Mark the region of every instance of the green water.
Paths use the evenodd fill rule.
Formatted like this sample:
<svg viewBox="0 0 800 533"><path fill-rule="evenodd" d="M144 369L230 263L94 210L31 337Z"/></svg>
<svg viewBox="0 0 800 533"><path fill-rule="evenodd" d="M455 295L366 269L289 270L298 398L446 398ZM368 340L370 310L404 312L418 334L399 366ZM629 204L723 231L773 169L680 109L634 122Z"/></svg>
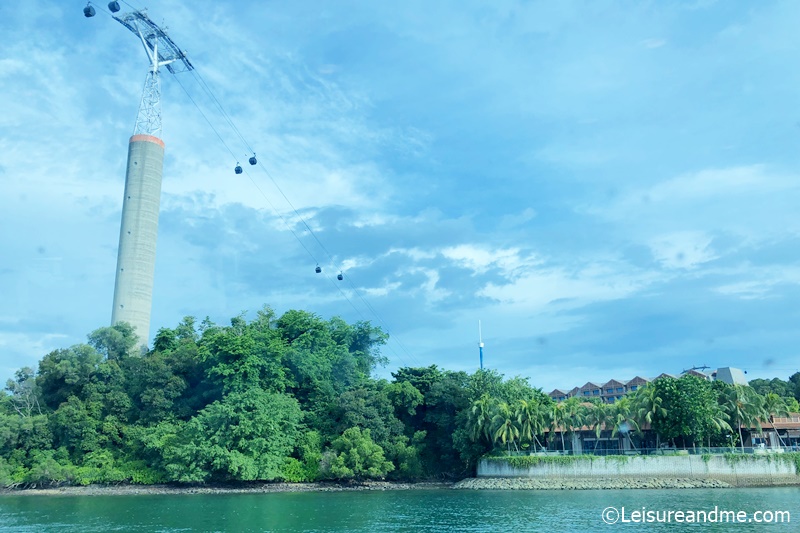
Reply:
<svg viewBox="0 0 800 533"><path fill-rule="evenodd" d="M655 532L664 531L800 531L800 488L720 490L699 489L683 490L578 491L484 491L436 490L401 491L145 496L0 496L0 530L32 532L89 532L134 531L181 532L194 531L320 531L376 532L385 531L513 531L548 531L557 532L618 530ZM790 511L792 523L776 524L662 524L605 524L601 517L602 510L610 506L631 510L645 508L652 510L712 510L716 505L721 510L748 511Z"/></svg>

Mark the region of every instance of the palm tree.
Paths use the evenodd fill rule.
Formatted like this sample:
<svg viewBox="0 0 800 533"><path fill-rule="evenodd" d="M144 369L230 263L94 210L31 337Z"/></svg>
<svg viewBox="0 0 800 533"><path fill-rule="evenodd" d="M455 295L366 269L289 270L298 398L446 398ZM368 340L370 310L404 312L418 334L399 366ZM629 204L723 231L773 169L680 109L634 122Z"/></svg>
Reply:
<svg viewBox="0 0 800 533"><path fill-rule="evenodd" d="M742 453L744 453L744 441L742 433L742 425L746 425L748 429L755 427L761 432L760 419L766 418L764 415L765 410L763 397L757 394L751 387L742 385L733 385L728 392L722 407L723 409L738 429L739 436Z"/></svg>
<svg viewBox="0 0 800 533"><path fill-rule="evenodd" d="M633 414L639 428L645 423L652 427L653 421L658 418L663 418L667 416L667 409L663 407L663 399L658 395L656 387L645 385L637 390L633 397L632 404ZM660 443L660 435L656 432L656 448L658 448Z"/></svg>
<svg viewBox="0 0 800 533"><path fill-rule="evenodd" d="M564 402L561 403L556 403L551 406L548 411L548 417L549 427L552 435L557 431L561 434L560 435L562 446L562 450L565 450L564 433L566 429L568 413L567 408Z"/></svg>
<svg viewBox="0 0 800 533"><path fill-rule="evenodd" d="M514 420L514 413L507 402L501 402L497 404L497 409L493 421L496 428L494 435L494 440L499 441L508 447L509 453L512 442L517 450L516 442L519 438L520 432Z"/></svg>
<svg viewBox="0 0 800 533"><path fill-rule="evenodd" d="M566 411L564 422L570 436L574 435L575 429L583 427L585 415L585 408L582 404L580 398L572 397L565 401L564 403Z"/></svg>
<svg viewBox="0 0 800 533"><path fill-rule="evenodd" d="M564 433L572 434L576 427L582 427L582 409L580 399L576 397L572 397L563 402L554 404L548 409L547 416L551 433L559 432L563 451L566 451L564 437Z"/></svg>
<svg viewBox="0 0 800 533"><path fill-rule="evenodd" d="M770 392L764 396L764 411L771 417L782 417L789 416L789 410L785 399L775 393ZM775 434L777 435L781 445L785 445L785 444L776 429Z"/></svg>
<svg viewBox="0 0 800 533"><path fill-rule="evenodd" d="M585 418L585 421L589 428L594 430L596 437L595 445L594 449L596 449L602 432L605 428L608 420L608 404L598 403L587 407Z"/></svg>
<svg viewBox="0 0 800 533"><path fill-rule="evenodd" d="M482 436L491 447L494 440L492 434L492 423L496 401L487 394L485 392L479 399L474 401L469 412L469 418L470 436L472 440L478 442Z"/></svg>
<svg viewBox="0 0 800 533"><path fill-rule="evenodd" d="M634 413L633 404L629 398L624 397L612 404L608 405L609 416L612 426L612 438L621 433L627 437L632 447L636 448L630 438L630 430L639 431L639 426L635 418ZM620 449L623 447L620 442Z"/></svg>
<svg viewBox="0 0 800 533"><path fill-rule="evenodd" d="M516 420L519 425L521 440L525 439L533 444L535 449L535 443L542 447L537 438L538 434L542 433L545 426L545 419L543 407L535 398L528 400L519 400L516 407Z"/></svg>
<svg viewBox="0 0 800 533"><path fill-rule="evenodd" d="M717 407L712 415L710 415L708 419L709 424L716 433L727 433L733 430L732 429L729 423L730 417L721 407ZM711 433L708 434L708 446L711 447Z"/></svg>

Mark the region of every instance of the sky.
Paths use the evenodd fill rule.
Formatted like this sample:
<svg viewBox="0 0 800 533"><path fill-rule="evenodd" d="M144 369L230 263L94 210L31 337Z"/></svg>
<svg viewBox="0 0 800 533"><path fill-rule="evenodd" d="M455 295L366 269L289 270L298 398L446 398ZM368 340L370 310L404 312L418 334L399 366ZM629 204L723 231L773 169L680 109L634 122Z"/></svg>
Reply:
<svg viewBox="0 0 800 533"><path fill-rule="evenodd" d="M222 324L243 313L250 318L266 304L280 314L292 308L379 325L392 336L382 353L390 360L379 377L405 365L472 371L478 368L478 322L482 329L485 365L509 377L521 374L543 390L682 371L694 366L739 367L752 378L786 378L800 369L800 43L798 2L630 1L292 1L121 1L123 12L145 7L197 67L194 73L162 74L163 138L166 145L150 337L188 315ZM86 334L110 322L127 152L148 64L142 45L97 2L97 17L83 17L83 1L0 2L0 267L0 379L38 362L47 352L86 341ZM245 164L253 149L259 165Z"/></svg>

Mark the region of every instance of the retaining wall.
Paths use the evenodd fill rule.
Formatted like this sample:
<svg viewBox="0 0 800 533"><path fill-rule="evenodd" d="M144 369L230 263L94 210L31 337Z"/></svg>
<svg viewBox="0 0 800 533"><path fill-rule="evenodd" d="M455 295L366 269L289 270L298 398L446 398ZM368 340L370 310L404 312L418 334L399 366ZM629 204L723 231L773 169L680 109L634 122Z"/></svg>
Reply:
<svg viewBox="0 0 800 533"><path fill-rule="evenodd" d="M613 456L605 457L585 456L532 459L536 462L530 466L514 467L504 458L481 459L477 471L477 477L494 477L562 480L574 479L653 478L714 479L738 486L800 485L800 479L793 458L785 457L753 455L728 457L719 455L705 456Z"/></svg>

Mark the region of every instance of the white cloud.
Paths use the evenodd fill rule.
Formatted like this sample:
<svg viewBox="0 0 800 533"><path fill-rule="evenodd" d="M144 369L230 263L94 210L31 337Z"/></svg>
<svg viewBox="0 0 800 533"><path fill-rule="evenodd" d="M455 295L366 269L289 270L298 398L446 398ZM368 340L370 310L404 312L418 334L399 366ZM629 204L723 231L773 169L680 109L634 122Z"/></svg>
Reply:
<svg viewBox="0 0 800 533"><path fill-rule="evenodd" d="M362 288L361 291L370 297L382 297L387 296L399 289L401 285L399 282L392 282L394 283L389 283L380 287L370 287Z"/></svg>
<svg viewBox="0 0 800 533"><path fill-rule="evenodd" d="M657 184L644 193L644 199L654 203L677 201L716 199L754 194L774 194L784 191L800 188L796 177L770 172L765 165L752 165L719 169L709 169L683 175Z"/></svg>
<svg viewBox="0 0 800 533"><path fill-rule="evenodd" d="M463 244L451 247L447 247L441 250L441 254L446 258L474 271L475 275L485 273L489 268L498 267L504 275L511 276L524 265L529 266L536 263L536 259L528 257L526 258L520 257L520 248L493 249L486 245L472 244Z"/></svg>
<svg viewBox="0 0 800 533"><path fill-rule="evenodd" d="M600 219L614 225L616 231L631 241L649 247L658 261L670 268L694 266L758 244L778 241L800 233L800 217L790 214L800 198L800 176L773 170L764 165L745 166L703 170L684 174L643 187L631 187L610 201L596 201L592 204L578 207L577 211ZM718 236L726 236L727 249L712 250L711 243Z"/></svg>
<svg viewBox="0 0 800 533"><path fill-rule="evenodd" d="M672 269L677 268L690 269L718 258L711 248L712 237L703 232L695 232L687 231L661 235L651 240L649 245L655 259L665 267Z"/></svg>
<svg viewBox="0 0 800 533"><path fill-rule="evenodd" d="M549 304L557 303L560 308L571 308L580 307L594 302L612 300L627 297L647 286L656 279L656 275L634 270L624 264L604 262L595 262L568 269L562 266L538 266L531 268L512 282L505 284L488 283L479 294L492 299L503 305L512 305L520 308L541 310Z"/></svg>
<svg viewBox="0 0 800 533"><path fill-rule="evenodd" d="M58 333L48 333L0 332L0 375L10 377L17 369L27 366L35 368L42 356L55 349L66 347L65 342L69 342L70 335Z"/></svg>
<svg viewBox="0 0 800 533"><path fill-rule="evenodd" d="M747 264L731 269L722 269L710 272L709 275L715 275L719 277L733 278L737 281L721 284L712 289L717 293L744 300L756 300L779 297L783 295L778 291L781 285L800 285L800 268L793 265L782 265L762 267L757 267Z"/></svg>
<svg viewBox="0 0 800 533"><path fill-rule="evenodd" d="M667 42L665 39L653 38L642 40L640 44L646 48L651 49L659 48L664 46Z"/></svg>

